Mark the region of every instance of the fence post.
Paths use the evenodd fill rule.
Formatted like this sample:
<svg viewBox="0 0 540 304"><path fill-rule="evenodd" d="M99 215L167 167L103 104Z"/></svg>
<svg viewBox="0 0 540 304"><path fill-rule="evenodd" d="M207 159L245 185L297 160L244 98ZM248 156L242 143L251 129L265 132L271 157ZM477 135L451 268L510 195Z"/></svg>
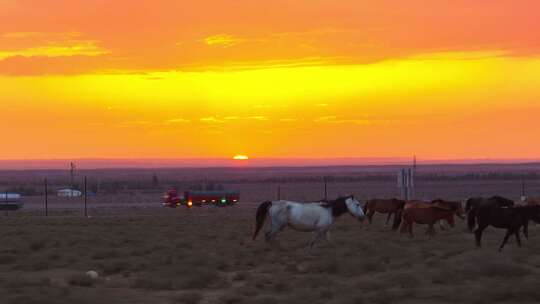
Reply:
<svg viewBox="0 0 540 304"><path fill-rule="evenodd" d="M45 215L47 218L48 214L48 181L46 177L44 182L45 190Z"/></svg>
<svg viewBox="0 0 540 304"><path fill-rule="evenodd" d="M521 201L523 202L527 199L526 194L525 185L525 181L526 180L522 179L521 184Z"/></svg>
<svg viewBox="0 0 540 304"><path fill-rule="evenodd" d="M87 178L85 175L84 180L84 216L86 217L88 216L87 211Z"/></svg>
<svg viewBox="0 0 540 304"><path fill-rule="evenodd" d="M328 199L327 184L327 177L325 176L323 177L324 183L324 199L326 200Z"/></svg>
<svg viewBox="0 0 540 304"><path fill-rule="evenodd" d="M5 194L5 198L6 210L5 208L6 213L5 211L6 216L9 216L9 213L7 205L9 204L8 196L8 192L6 189Z"/></svg>

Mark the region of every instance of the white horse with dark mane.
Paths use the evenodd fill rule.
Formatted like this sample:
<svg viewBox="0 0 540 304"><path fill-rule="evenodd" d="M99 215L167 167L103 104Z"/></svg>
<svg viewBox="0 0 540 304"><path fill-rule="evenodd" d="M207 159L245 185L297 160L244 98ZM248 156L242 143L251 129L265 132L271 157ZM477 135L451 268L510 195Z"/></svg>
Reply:
<svg viewBox="0 0 540 304"><path fill-rule="evenodd" d="M356 200L353 196L347 196L330 201L303 203L282 200L276 201L267 201L262 203L258 208L256 214L256 226L253 238L254 241L263 226L267 215L271 221L271 226L269 230L265 235L267 242L272 239L287 226L297 231L310 232L314 232L315 236L310 243L310 249L318 239L324 236L328 239L330 227L333 223L335 218L347 212L359 220L363 220L365 216L360 202Z"/></svg>

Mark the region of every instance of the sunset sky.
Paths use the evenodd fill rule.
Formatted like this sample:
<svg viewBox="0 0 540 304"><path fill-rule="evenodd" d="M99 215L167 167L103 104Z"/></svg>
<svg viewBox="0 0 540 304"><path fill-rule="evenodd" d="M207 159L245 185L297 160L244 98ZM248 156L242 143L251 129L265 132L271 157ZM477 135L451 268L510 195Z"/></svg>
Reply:
<svg viewBox="0 0 540 304"><path fill-rule="evenodd" d="M230 158L238 154L256 158L406 157L415 154L424 159L540 159L540 1L534 0L422 0L338 0L196 0L98 0L84 1L62 0L0 0L0 126L2 131L0 159L117 158Z"/></svg>

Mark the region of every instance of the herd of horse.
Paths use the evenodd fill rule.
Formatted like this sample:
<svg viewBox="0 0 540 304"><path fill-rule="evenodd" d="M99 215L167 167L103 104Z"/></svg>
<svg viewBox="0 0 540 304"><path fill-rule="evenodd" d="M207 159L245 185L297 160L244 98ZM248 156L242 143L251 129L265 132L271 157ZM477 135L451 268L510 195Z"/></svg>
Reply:
<svg viewBox="0 0 540 304"><path fill-rule="evenodd" d="M393 218L392 230L408 234L413 237L413 227L414 223L428 225L427 234L431 237L435 235L435 224L439 223L443 227L443 221L452 227L456 226L454 216L467 220L467 224L470 232L474 232L477 247L481 246L482 233L489 226L508 230L498 251L503 249L510 236L515 235L519 247L521 247L520 231L523 227L524 237L528 238L528 227L530 220L540 224L540 199L530 199L518 204L511 200L500 196L468 198L465 202L465 209L462 202L439 199L431 201L388 199L373 199L362 204L351 195L333 200L322 200L314 202L296 202L283 200L275 201L267 201L260 204L256 212L256 226L253 241L264 225L266 217L270 219L270 226L265 235L266 241L270 241L280 232L287 227L299 231L314 232L314 237L310 243L310 249L321 236L329 240L330 228L336 218L345 213L349 213L362 222L366 217L370 225L375 213L387 214L386 224Z"/></svg>

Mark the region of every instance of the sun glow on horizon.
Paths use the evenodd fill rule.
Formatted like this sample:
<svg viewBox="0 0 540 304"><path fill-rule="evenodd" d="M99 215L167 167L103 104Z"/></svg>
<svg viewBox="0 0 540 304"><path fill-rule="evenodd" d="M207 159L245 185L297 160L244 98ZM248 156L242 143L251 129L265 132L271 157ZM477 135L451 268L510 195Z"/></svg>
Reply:
<svg viewBox="0 0 540 304"><path fill-rule="evenodd" d="M249 157L246 155L235 155L233 158L233 160L249 160Z"/></svg>

